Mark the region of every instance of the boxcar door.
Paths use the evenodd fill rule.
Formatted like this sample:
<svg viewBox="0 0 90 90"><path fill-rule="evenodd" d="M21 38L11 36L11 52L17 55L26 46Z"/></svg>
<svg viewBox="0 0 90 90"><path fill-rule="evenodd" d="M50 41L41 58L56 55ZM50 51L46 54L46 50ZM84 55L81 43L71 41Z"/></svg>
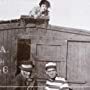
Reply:
<svg viewBox="0 0 90 90"><path fill-rule="evenodd" d="M67 56L67 78L69 82L71 82L74 89L72 90L90 90L90 42L80 41L68 41L68 45Z"/></svg>

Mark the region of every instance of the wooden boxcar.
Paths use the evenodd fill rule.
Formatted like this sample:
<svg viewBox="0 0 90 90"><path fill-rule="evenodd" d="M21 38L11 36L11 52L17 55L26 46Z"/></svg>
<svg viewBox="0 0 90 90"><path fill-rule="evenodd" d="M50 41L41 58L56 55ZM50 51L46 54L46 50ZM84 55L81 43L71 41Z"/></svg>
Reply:
<svg viewBox="0 0 90 90"><path fill-rule="evenodd" d="M45 73L45 64L50 61L56 62L57 64L57 69L58 75L64 77L68 82L73 89L74 90L89 90L90 88L90 75L89 77L90 71L90 59L90 33L89 31L71 28L62 27L58 26L53 26L48 24L49 20L47 19L39 19L35 20L31 18L23 17L22 19L22 17L19 19L12 20L6 21L0 21L0 86L3 86L5 90L8 89L8 86L12 86L12 81L15 77L16 67L17 63L20 63L23 58L25 59L29 59L27 58L34 59L36 68L35 67L35 72L37 75L38 84L39 86L43 86L47 77L47 76ZM43 90L42 87L38 90Z"/></svg>

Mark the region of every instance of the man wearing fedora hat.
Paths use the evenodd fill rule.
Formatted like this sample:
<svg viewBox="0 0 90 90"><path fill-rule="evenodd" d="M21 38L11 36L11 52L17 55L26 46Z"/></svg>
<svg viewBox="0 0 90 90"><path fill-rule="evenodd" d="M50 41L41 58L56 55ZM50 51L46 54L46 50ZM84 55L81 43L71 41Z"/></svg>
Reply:
<svg viewBox="0 0 90 90"><path fill-rule="evenodd" d="M32 71L33 73L34 63L33 65L32 61L23 61L19 68L20 68L21 71L20 72L16 77L15 80L15 85L14 90L37 90L37 82L35 76L36 75L33 75Z"/></svg>
<svg viewBox="0 0 90 90"><path fill-rule="evenodd" d="M69 86L65 79L61 77L58 77L57 74L56 67L56 63L52 62L50 62L45 65L46 70L46 74L50 77L49 78L46 82L45 90L69 90Z"/></svg>

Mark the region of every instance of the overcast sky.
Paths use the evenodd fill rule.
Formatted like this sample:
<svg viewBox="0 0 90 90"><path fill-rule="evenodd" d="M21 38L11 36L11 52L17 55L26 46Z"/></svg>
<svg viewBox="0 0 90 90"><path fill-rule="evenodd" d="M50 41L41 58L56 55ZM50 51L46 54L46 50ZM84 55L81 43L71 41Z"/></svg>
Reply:
<svg viewBox="0 0 90 90"><path fill-rule="evenodd" d="M49 0L51 4L50 15L50 24L59 26L70 27L83 29L90 30L90 0ZM40 0L0 0L0 20L7 20L20 18L20 15L28 15L29 11L35 6L37 6Z"/></svg>

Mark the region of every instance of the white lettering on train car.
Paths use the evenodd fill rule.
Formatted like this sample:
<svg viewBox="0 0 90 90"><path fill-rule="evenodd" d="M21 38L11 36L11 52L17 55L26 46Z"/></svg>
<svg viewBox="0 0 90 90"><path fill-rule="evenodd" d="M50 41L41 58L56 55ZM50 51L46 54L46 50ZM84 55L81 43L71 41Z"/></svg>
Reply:
<svg viewBox="0 0 90 90"><path fill-rule="evenodd" d="M8 66L4 66L3 68L3 72L4 74L8 73Z"/></svg>
<svg viewBox="0 0 90 90"><path fill-rule="evenodd" d="M6 53L6 51L4 47L5 46L1 46L0 52L5 53Z"/></svg>

